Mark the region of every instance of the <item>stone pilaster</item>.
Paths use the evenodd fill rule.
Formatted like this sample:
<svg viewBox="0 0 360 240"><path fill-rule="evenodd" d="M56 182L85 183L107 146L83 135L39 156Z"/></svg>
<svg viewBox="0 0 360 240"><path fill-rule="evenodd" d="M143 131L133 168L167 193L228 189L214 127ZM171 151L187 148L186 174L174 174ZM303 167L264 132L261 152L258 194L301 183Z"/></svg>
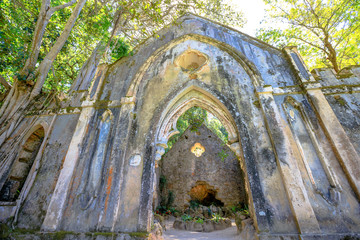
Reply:
<svg viewBox="0 0 360 240"><path fill-rule="evenodd" d="M307 95L313 106L318 115L320 123L321 123L326 134L333 147L333 149L346 175L349 182L357 196L360 201L360 158L357 152L342 126L321 90L321 85L317 83L315 84L308 84L304 87L307 91Z"/></svg>
<svg viewBox="0 0 360 240"><path fill-rule="evenodd" d="M300 234L320 233L320 228L313 209L309 200L298 165L299 158L301 157L295 141L291 131L285 120L282 117L273 97L272 91L272 87L265 87L264 89L260 88L257 91L265 118L266 126L270 136L277 160L278 165L284 182L284 184L292 210L298 226Z"/></svg>
<svg viewBox="0 0 360 240"><path fill-rule="evenodd" d="M84 107L81 112L75 131L69 146L56 186L53 194L43 223L41 228L45 231L55 231L59 229L61 222L66 203L68 198L70 187L71 189L71 183L79 157L82 143L87 132L89 124L89 122L95 111L94 107Z"/></svg>
<svg viewBox="0 0 360 240"><path fill-rule="evenodd" d="M109 173L107 175L105 180L106 184L105 191L105 199L104 206L100 214L98 226L98 231L114 231L116 223L121 213L121 204L123 204L123 196L121 195L124 181L124 172L126 161L126 152L128 143L129 131L132 125L134 102L134 98L130 97L125 97L121 99L121 106L119 116L115 126L114 144L111 152L110 159ZM133 165L141 164L137 162L134 162Z"/></svg>

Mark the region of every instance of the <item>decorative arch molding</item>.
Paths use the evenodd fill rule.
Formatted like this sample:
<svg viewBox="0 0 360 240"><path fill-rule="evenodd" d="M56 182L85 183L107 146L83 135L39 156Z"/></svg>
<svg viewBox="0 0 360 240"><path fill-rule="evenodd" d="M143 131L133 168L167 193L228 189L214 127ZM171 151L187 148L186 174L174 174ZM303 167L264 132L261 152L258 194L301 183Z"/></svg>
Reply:
<svg viewBox="0 0 360 240"><path fill-rule="evenodd" d="M23 146L27 140L32 134L33 133L37 130L42 127L46 136L49 130L49 124L45 121L44 120L40 120L40 121L35 122L32 127L28 130L22 139L20 146Z"/></svg>
<svg viewBox="0 0 360 240"><path fill-rule="evenodd" d="M2 196L0 201L9 202L16 202L20 198L27 187L27 183L30 175L30 179L35 168L34 167L38 161L38 156L41 151L46 133L46 130L48 130L48 125L44 122L36 122L26 133L22 139L21 143L19 144L19 148L17 156L11 164L8 172L6 175L6 180L0 187Z"/></svg>
<svg viewBox="0 0 360 240"><path fill-rule="evenodd" d="M173 47L179 44L188 40L193 40L208 44L214 46L227 53L237 61L244 69L251 79L255 88L259 87L264 85L264 81L262 80L261 76L254 63L251 62L245 55L235 48L225 43L213 38L206 36L198 34L187 34L173 40L154 51L152 55L148 58L140 68L134 78L126 94L126 97L133 97L137 95L139 86L142 80L144 75L155 59L168 50Z"/></svg>
<svg viewBox="0 0 360 240"><path fill-rule="evenodd" d="M239 141L236 124L226 106L214 96L205 90L195 85L191 85L176 96L168 105L161 116L159 123L159 127L157 128L155 138L157 149L155 160L160 160L161 156L165 153L165 148L167 148L167 143L170 137L180 132L176 128L177 120L182 114L192 107L200 107L217 117L227 130L229 138L230 147L238 154L237 146L239 146Z"/></svg>

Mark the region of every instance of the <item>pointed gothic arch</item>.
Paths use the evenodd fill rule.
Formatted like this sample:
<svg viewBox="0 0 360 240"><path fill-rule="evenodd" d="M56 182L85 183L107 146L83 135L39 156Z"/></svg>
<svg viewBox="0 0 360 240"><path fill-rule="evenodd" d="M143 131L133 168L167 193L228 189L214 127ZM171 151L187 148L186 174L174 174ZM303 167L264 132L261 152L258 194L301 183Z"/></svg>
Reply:
<svg viewBox="0 0 360 240"><path fill-rule="evenodd" d="M229 136L229 142L232 143L238 140L237 132L235 123L230 113L223 103L218 100L217 98L207 91L197 86L191 85L185 89L180 93L171 101L163 112L161 117L159 126L156 132L156 143L162 145L172 136L179 132L176 128L176 123L179 117L190 108L195 106L200 107L217 117L224 126L228 132Z"/></svg>
<svg viewBox="0 0 360 240"><path fill-rule="evenodd" d="M6 180L1 187L0 192L0 201L13 202L17 200L22 190L34 164L41 147L43 141L45 136L45 129L43 125L39 124L31 128L29 132L25 135L23 143L19 146L21 146L18 156L14 162L10 170Z"/></svg>
<svg viewBox="0 0 360 240"><path fill-rule="evenodd" d="M177 38L165 44L161 47L155 50L151 56L147 58L143 65L139 68L130 85L125 96L130 97L134 97L137 95L139 87L145 73L151 66L154 60L173 47L184 42L188 40L193 40L197 41L214 46L230 55L232 57L240 64L249 75L255 87L262 86L265 84L259 72L254 63L249 60L245 55L235 48L225 43L213 38L207 36L191 33L193 34L187 34Z"/></svg>

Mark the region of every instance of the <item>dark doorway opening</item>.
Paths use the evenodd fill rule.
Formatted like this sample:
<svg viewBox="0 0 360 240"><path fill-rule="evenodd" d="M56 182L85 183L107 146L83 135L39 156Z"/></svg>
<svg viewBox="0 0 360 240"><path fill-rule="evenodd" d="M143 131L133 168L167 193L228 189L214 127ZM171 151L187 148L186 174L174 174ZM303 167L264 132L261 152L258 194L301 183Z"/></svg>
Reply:
<svg viewBox="0 0 360 240"><path fill-rule="evenodd" d="M191 189L189 195L190 193L191 200L201 205L206 206L210 206L212 205L220 207L224 206L224 203L216 198L217 192L214 188L207 183L202 181L198 181L195 186Z"/></svg>

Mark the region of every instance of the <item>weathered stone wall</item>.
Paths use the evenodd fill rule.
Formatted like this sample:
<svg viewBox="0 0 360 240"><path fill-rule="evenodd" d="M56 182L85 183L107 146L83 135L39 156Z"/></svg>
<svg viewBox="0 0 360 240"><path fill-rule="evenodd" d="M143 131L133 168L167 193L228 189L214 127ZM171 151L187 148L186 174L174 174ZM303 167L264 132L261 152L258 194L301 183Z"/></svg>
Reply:
<svg viewBox="0 0 360 240"><path fill-rule="evenodd" d="M24 118L25 120L14 133L14 137L22 136L22 139L19 139L19 144L23 143L33 130L40 126L45 128L44 146L38 150L42 152L39 159L35 161L27 177L27 181L21 192L27 194L20 195L21 199L17 199L16 203L9 205L0 203L0 211L7 211L7 209L12 208L8 214L16 219L17 226L21 228L34 229L40 229L42 223L45 217L47 209L59 175L64 158L66 154L78 120L79 115L68 115L46 116ZM6 149L4 156L10 156L9 151L10 149ZM24 129L29 129L28 133L23 133ZM14 160L20 156L14 155ZM1 214L3 218L7 214ZM19 146L19 150L23 146ZM7 160L6 157L2 160Z"/></svg>
<svg viewBox="0 0 360 240"><path fill-rule="evenodd" d="M191 189L196 186L199 181L205 182L216 190L216 199L221 201L226 206L236 206L240 203L247 203L245 188L244 177L238 160L236 156L213 132L203 125L195 131L187 129L169 151L163 157L160 165L161 171L161 175L167 180L161 195L163 199L167 200L169 191L172 191L174 195L174 201L173 206L181 210L185 209L190 203L191 198L190 193ZM206 149L198 158L191 150L195 143L199 143Z"/></svg>
<svg viewBox="0 0 360 240"><path fill-rule="evenodd" d="M360 154L360 80L360 66L356 66L343 70L337 77L331 69L316 69L314 72L317 76L322 86L322 90L345 131L359 154Z"/></svg>
<svg viewBox="0 0 360 240"><path fill-rule="evenodd" d="M126 232L149 231L152 223L152 201L157 177L155 167L163 154L169 137L176 132L176 120L184 111L193 106L202 107L221 119L231 136L229 144L239 160L251 214L259 239L279 238L285 236L296 238L319 237L329 235L338 237L359 232L360 216L358 212L360 195L359 132L359 68L354 68L337 76L326 70L315 70L315 78L310 74L294 48L286 48L282 51L234 30L192 15L187 15L180 19L181 24L161 30L158 38L151 38L137 48L134 55L124 58L109 66L103 65L98 69L89 92L81 90L62 104L62 109L52 109L38 115L45 127L46 145L32 172L33 182L25 192L26 197L13 206L0 203L1 221L15 215L19 227L53 231L68 230L78 232ZM37 116L27 117L10 138L20 138L16 146L9 146L7 142L0 149L1 156L10 156L0 160L0 186L4 182L16 157L16 149L21 147L25 126L36 124ZM192 69L184 69L179 58L190 51L197 54L206 61L198 61L202 66Z"/></svg>
<svg viewBox="0 0 360 240"><path fill-rule="evenodd" d="M252 78L237 61L226 52L221 50L217 47L200 41L188 40L176 45L154 60L144 76L139 86L138 100L136 106L138 127L136 137L133 141L136 148L127 150L135 152L151 144L156 128L159 124L161 114L171 101L179 95L186 89L192 86L196 86L208 92L220 100L230 112L236 123L239 130L239 139L243 145L244 153L244 164L249 174L249 182L252 188L251 190L258 210L253 214L260 214L258 220L263 222L261 226L267 226L264 230L269 227L275 231L287 231L294 226L292 220L290 207L286 201L286 194L282 185L281 177L277 167L276 162L262 117L261 112L256 106L256 98ZM174 59L189 48L197 50L208 56L209 62L201 71L197 72L197 79L192 79L182 72L180 68L174 65ZM151 164L153 160L152 155L145 155L143 159ZM144 168L144 174L151 173L151 168ZM151 183L151 178L142 181ZM151 199L142 199L143 204ZM264 198L265 191L270 198ZM143 186L143 191L148 188Z"/></svg>
<svg viewBox="0 0 360 240"><path fill-rule="evenodd" d="M27 198L24 201L19 212L18 221L18 225L20 228L35 229L40 229L42 223L45 217L47 209L59 175L64 158L66 154L78 120L79 115L75 114L73 115L61 115L56 118L51 133L40 161L38 172L35 180Z"/></svg>

